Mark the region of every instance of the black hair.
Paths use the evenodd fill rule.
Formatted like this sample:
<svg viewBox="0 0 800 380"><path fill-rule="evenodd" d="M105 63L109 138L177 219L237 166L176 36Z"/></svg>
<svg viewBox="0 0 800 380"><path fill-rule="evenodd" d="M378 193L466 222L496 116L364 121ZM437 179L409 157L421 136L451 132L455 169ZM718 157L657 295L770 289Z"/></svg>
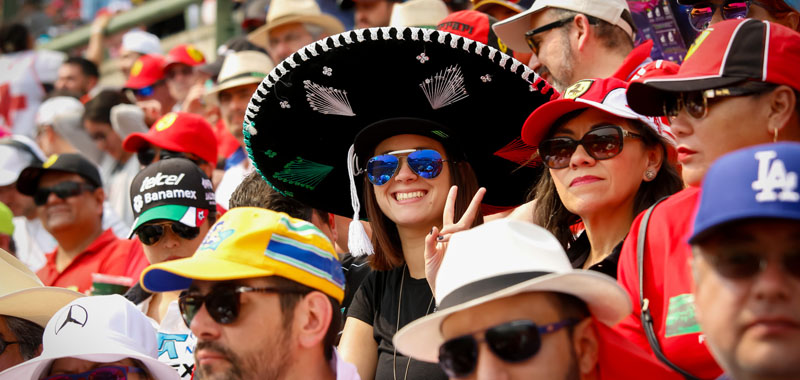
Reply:
<svg viewBox="0 0 800 380"><path fill-rule="evenodd" d="M328 213L308 206L292 198L286 197L275 190L256 172L252 172L241 182L231 196L229 205L231 209L237 207L257 207L267 209L278 212L283 212L294 218L300 219L311 222L313 214L317 214L324 223L327 223L329 217Z"/></svg>
<svg viewBox="0 0 800 380"><path fill-rule="evenodd" d="M12 23L0 26L0 53L5 54L18 52L28 50L30 49L29 42L30 44L30 33L27 27L21 23Z"/></svg>
<svg viewBox="0 0 800 380"><path fill-rule="evenodd" d="M9 331L15 336L13 337L4 337L5 340L12 340L18 342L20 353L24 360L29 360L38 355L42 340L44 329L42 326L28 320L6 315L0 316L4 318Z"/></svg>
<svg viewBox="0 0 800 380"><path fill-rule="evenodd" d="M93 98L85 104L83 119L99 123L111 124L110 117L111 108L119 104L130 104L130 102L125 95L118 91L112 90L103 90Z"/></svg>
<svg viewBox="0 0 800 380"><path fill-rule="evenodd" d="M82 57L76 56L71 56L66 59L62 64L63 65L70 64L79 66L83 75L90 77L97 78L100 76L98 68L96 64L89 60Z"/></svg>

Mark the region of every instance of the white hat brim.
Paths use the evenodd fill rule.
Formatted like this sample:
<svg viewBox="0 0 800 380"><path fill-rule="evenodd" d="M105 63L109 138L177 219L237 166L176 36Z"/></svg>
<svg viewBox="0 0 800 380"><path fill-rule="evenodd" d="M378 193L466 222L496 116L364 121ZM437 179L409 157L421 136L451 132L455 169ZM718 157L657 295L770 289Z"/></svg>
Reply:
<svg viewBox="0 0 800 380"><path fill-rule="evenodd" d="M441 325L444 319L453 314L491 301L527 292L557 292L573 295L584 301L595 319L612 327L632 312L632 303L627 293L611 278L602 274L585 270L576 270L568 273L554 273L537 277L452 307L440 310L426 317L417 320L404 327L395 334L393 342L398 352L418 360L434 363L438 362L438 349L445 341L441 331Z"/></svg>
<svg viewBox="0 0 800 380"><path fill-rule="evenodd" d="M532 7L518 14L496 23L492 27L498 37L506 45L516 52L530 52L531 48L527 43L525 37L525 33L530 30L531 19L534 14L542 10L549 5L542 1L534 2Z"/></svg>
<svg viewBox="0 0 800 380"><path fill-rule="evenodd" d="M176 380L180 378L176 370L169 365L149 356L136 351L125 349L114 349L115 353L101 352L105 347L95 347L97 352L81 353L51 357L40 356L10 368L0 373L0 378L7 379L40 379L50 367L54 360L64 358L75 358L98 363L109 363L129 358L141 361L146 367L153 379L160 380Z"/></svg>
<svg viewBox="0 0 800 380"><path fill-rule="evenodd" d="M271 21L251 32L247 36L247 40L256 45L266 48L268 45L268 35L270 30L279 26L291 23L309 23L322 27L326 34L330 36L344 32L345 29L342 23L334 17L326 14L321 14L317 15L293 15L279 18L275 20Z"/></svg>
<svg viewBox="0 0 800 380"><path fill-rule="evenodd" d="M45 327L53 315L64 306L76 299L86 295L68 289L55 287L36 287L13 292L0 297L0 315L5 315L24 319Z"/></svg>

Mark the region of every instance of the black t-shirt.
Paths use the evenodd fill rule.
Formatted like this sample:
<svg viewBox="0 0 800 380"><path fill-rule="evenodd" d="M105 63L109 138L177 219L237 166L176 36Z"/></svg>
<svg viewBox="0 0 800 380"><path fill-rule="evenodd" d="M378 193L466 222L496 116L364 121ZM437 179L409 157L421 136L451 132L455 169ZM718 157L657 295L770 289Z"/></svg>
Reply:
<svg viewBox="0 0 800 380"><path fill-rule="evenodd" d="M404 266L388 271L374 271L368 274L355 296L350 306L348 317L356 318L373 326L373 336L378 346L378 359L375 380L393 380L396 372L396 379L424 379L428 380L447 379L445 373L434 363L429 363L410 359L397 352L396 359L396 371L393 371L393 361L394 347L391 340L397 329L398 305L402 275L404 276L399 325L400 328L432 312L435 306L432 301L432 294L426 279L413 279ZM409 369L406 377L406 368Z"/></svg>
<svg viewBox="0 0 800 380"><path fill-rule="evenodd" d="M365 256L356 257L349 253L344 253L341 257L341 262L342 268L345 278L345 295L341 304L343 316L347 316L347 310L360 286L366 277L371 271L367 261L367 257Z"/></svg>
<svg viewBox="0 0 800 380"><path fill-rule="evenodd" d="M566 252L568 257L571 262L573 268L581 270L590 256L591 246L587 235L584 231L569 248ZM617 279L617 267L624 239L612 250L612 252L600 262L593 265L588 269L609 275L613 278Z"/></svg>

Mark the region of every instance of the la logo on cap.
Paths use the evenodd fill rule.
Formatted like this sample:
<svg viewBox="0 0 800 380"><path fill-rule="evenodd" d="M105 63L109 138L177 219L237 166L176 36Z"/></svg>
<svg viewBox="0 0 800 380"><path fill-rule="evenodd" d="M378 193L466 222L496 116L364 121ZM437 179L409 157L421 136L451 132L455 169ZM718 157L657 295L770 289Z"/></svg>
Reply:
<svg viewBox="0 0 800 380"><path fill-rule="evenodd" d="M566 99L574 99L578 98L586 93L591 87L594 81L592 80L582 80L577 82L568 88L565 92L563 98Z"/></svg>
<svg viewBox="0 0 800 380"><path fill-rule="evenodd" d="M776 201L787 202L796 202L800 201L800 195L797 191L798 180L798 176L796 172L787 171L784 162L777 158L777 153L773 150L755 152L755 157L758 161L758 179L752 183L753 190L759 191L755 196L757 202L772 202Z"/></svg>
<svg viewBox="0 0 800 380"><path fill-rule="evenodd" d="M176 113L169 113L163 117L156 123L155 127L156 131L160 132L168 128L173 125L176 120L178 116Z"/></svg>

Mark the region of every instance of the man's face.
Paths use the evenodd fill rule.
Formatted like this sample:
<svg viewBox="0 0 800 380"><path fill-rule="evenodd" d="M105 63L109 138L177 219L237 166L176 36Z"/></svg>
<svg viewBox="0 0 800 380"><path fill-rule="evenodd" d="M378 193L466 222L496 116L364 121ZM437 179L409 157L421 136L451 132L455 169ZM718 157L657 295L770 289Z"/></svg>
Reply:
<svg viewBox="0 0 800 380"><path fill-rule="evenodd" d="M239 295L241 303L238 318L229 324L219 324L211 318L205 305L199 310L191 322L190 328L198 339L195 351L195 378L199 380L246 379L278 379L285 375L294 355L291 342L293 334L291 321L283 321L278 294L274 293L246 292ZM206 295L216 287L233 285L229 282L194 281L188 292ZM239 280L234 284L255 287L263 287L272 285L271 278L262 278Z"/></svg>
<svg viewBox="0 0 800 380"><path fill-rule="evenodd" d="M113 129L111 124L85 119L84 122L84 127L87 132L100 150L107 152L113 158L117 161L123 163L130 157L131 153L124 150L122 146L122 140L118 134Z"/></svg>
<svg viewBox="0 0 800 380"><path fill-rule="evenodd" d="M391 18L394 2L387 0L355 0L355 28L362 28L389 26Z"/></svg>
<svg viewBox="0 0 800 380"><path fill-rule="evenodd" d="M20 344L8 344L5 349L0 355L0 372L1 372L8 368L12 367L25 361L20 351ZM0 315L0 340L7 342L16 342L18 339L11 331L8 326L4 316Z"/></svg>
<svg viewBox="0 0 800 380"><path fill-rule="evenodd" d="M302 23L289 23L272 28L269 32L267 50L269 54L274 60L275 63L279 63L301 48L310 43L314 42L314 37L308 31Z"/></svg>
<svg viewBox="0 0 800 380"><path fill-rule="evenodd" d="M54 193L50 194L45 204L37 208L40 220L47 231L53 234L63 231L78 228L85 228L99 223L102 213L103 189L96 189L92 191L82 191L77 195L62 199ZM68 181L87 184L86 180L78 174L62 172L46 172L39 181L38 189L50 188L58 184Z"/></svg>
<svg viewBox="0 0 800 380"><path fill-rule="evenodd" d="M35 215L36 208L32 197L19 193L16 188L16 183L4 186L0 186L0 201L10 208L14 216L27 216Z"/></svg>
<svg viewBox="0 0 800 380"><path fill-rule="evenodd" d="M186 98L190 89L197 81L197 76L193 67L183 63L173 63L166 68L165 72L166 84L171 97L181 102Z"/></svg>
<svg viewBox="0 0 800 380"><path fill-rule="evenodd" d="M518 363L509 363L502 360L494 354L485 342L479 343L477 364L475 370L463 379L530 379L533 373L540 379L569 380L580 379L580 373L573 344L568 330L564 328L555 332L541 336L541 348L532 358ZM525 293L493 301L455 313L444 320L441 329L445 341L469 334L475 334L479 338L483 338L482 333L487 329L507 322L519 320L530 320L540 326L557 322L564 319L548 294L536 292L534 293Z"/></svg>
<svg viewBox="0 0 800 380"><path fill-rule="evenodd" d="M62 64L58 70L58 77L54 85L56 90L65 90L81 94L82 95L88 93L92 86L92 84L89 77L85 76L81 70L80 66L73 64Z"/></svg>
<svg viewBox="0 0 800 380"><path fill-rule="evenodd" d="M181 223L170 221L160 220L143 224L140 229L149 225L161 225L163 232L161 238L152 245L143 244L142 246L148 260L152 264L183 258L191 257L200 245L209 228L209 222L205 220L198 228L200 232L192 239L186 239L175 233L171 227L172 223Z"/></svg>
<svg viewBox="0 0 800 380"><path fill-rule="evenodd" d="M796 264L800 258L800 222L780 220L749 220L725 226L695 247L695 258L693 264L695 272L695 302L698 320L714 355L725 370L735 378L794 378L800 378L800 298L800 275L795 268L786 268L783 263L785 258L793 256ZM752 257L762 258L762 266L755 274L737 278L720 274L724 269L741 268L744 262L751 262L743 258ZM756 260L755 265L749 268L759 268Z"/></svg>
<svg viewBox="0 0 800 380"><path fill-rule="evenodd" d="M245 113L251 97L258 87L258 84L249 84L226 89L221 91L218 96L220 108L220 112L230 133L235 136L242 146L244 145L243 126Z"/></svg>
<svg viewBox="0 0 800 380"><path fill-rule="evenodd" d="M537 48L537 53L532 55L528 65L544 79L561 93L573 83L582 78L575 78L575 67L577 63L570 43L567 25L555 28L536 34L533 38ZM558 14L550 8L532 15L531 20L530 30L535 29L560 20Z"/></svg>

